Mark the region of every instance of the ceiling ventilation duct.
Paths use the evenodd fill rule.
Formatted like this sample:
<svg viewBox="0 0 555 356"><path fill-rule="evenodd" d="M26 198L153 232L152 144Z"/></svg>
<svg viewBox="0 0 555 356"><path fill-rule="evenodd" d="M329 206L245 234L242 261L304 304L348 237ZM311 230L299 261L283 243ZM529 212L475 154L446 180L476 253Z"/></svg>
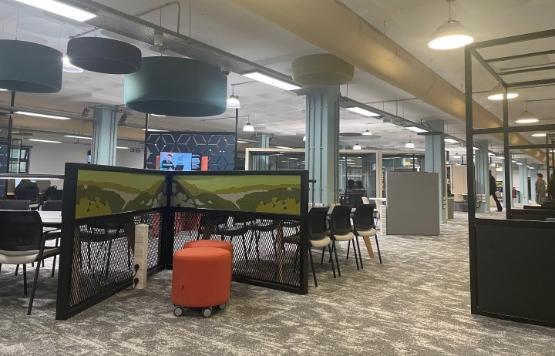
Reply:
<svg viewBox="0 0 555 356"><path fill-rule="evenodd" d="M298 83L307 86L328 86L345 84L352 80L354 73L354 67L345 61L331 54L324 53L300 57L294 60L292 64L292 72L293 80Z"/></svg>

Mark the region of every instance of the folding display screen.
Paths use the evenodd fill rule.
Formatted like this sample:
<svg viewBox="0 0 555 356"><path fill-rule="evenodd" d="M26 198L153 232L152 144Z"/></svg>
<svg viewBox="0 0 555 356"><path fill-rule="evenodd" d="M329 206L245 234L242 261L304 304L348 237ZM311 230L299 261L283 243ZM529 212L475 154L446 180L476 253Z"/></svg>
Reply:
<svg viewBox="0 0 555 356"><path fill-rule="evenodd" d="M172 194L172 206L205 209L288 215L301 216L301 175L295 175L208 175L177 175L173 177L174 184Z"/></svg>

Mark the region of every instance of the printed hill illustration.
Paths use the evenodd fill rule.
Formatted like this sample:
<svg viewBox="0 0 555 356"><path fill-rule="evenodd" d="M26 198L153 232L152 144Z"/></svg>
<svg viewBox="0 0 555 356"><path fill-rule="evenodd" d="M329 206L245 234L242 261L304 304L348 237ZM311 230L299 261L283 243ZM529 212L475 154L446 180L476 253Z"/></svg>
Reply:
<svg viewBox="0 0 555 356"><path fill-rule="evenodd" d="M165 205L164 185L165 181L164 175L150 174L141 174L117 172L80 170L78 174L75 218L81 218L92 217L137 210L145 210L160 207Z"/></svg>
<svg viewBox="0 0 555 356"><path fill-rule="evenodd" d="M175 176L172 190L172 207L190 207L220 210L238 210L252 212L296 215L300 215L301 180L299 176L275 175L219 176L212 175L208 176Z"/></svg>

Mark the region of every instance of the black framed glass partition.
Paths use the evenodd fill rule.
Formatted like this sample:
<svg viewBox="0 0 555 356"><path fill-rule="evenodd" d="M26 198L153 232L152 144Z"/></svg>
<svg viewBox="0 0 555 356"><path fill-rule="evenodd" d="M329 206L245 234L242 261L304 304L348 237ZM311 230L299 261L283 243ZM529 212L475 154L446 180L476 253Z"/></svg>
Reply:
<svg viewBox="0 0 555 356"><path fill-rule="evenodd" d="M553 166L553 157L555 126L531 114L527 106L532 100L541 101L546 91L554 90L555 80L549 61L541 60L541 53L553 52L554 29L544 31L474 43L465 47L465 101L466 109L467 175L476 179L468 179L468 206L471 313L542 325L555 326L555 287L553 281L555 242L555 202L547 199L551 184L550 173ZM479 182L480 178L484 181L484 156L475 158L474 148L486 136L502 142L504 166L504 191L512 197L505 199L505 218L477 215L484 191L488 192L488 185ZM491 111L477 103L474 97L484 92L479 85L484 83L483 77L473 87L473 78L475 73L488 73L497 85L487 98L500 104ZM545 182L540 179L535 191L541 203L533 206L522 205L522 200L531 195L527 192L530 175L544 171ZM496 57L491 48L503 48L504 57ZM526 101L512 100L520 95L524 96ZM551 111L544 109L543 116L551 115ZM533 66L525 61L535 57ZM474 65L487 71L473 70ZM517 194L517 181L522 194ZM493 112L501 112L500 119Z"/></svg>

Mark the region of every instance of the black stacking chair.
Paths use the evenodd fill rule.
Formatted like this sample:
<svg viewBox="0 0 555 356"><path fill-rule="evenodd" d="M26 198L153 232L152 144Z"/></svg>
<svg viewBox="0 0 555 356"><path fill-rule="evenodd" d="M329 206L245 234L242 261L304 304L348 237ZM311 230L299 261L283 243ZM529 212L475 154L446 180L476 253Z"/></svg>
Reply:
<svg viewBox="0 0 555 356"><path fill-rule="evenodd" d="M40 267L40 262L45 259L59 254L59 248L55 247L45 247L45 240L42 229L42 222L39 214L35 211L0 211L0 226L2 226L2 238L0 238L0 263L7 264L22 264L23 268L24 288L24 295L27 296L27 287L26 264L37 262L36 265L33 287L30 298L27 315L31 315L32 306L37 286Z"/></svg>
<svg viewBox="0 0 555 356"><path fill-rule="evenodd" d="M249 225L252 233L249 243L249 252L251 251L253 240L254 240L257 257L257 260L260 261L260 253L259 244L262 233L269 233L271 237L272 241L273 251L274 249L274 255L277 260L276 234L279 227L279 222L273 219L257 219L251 221Z"/></svg>
<svg viewBox="0 0 555 356"><path fill-rule="evenodd" d="M229 238L230 243L233 243L233 238L240 237L242 245L245 262L248 262L248 255L247 251L246 242L247 235L249 231L249 224L250 218L243 216L235 216L230 219L230 217L226 216L220 219L219 224L216 225L215 230L215 234L220 236L221 240L225 240Z"/></svg>
<svg viewBox="0 0 555 356"><path fill-rule="evenodd" d="M378 237L374 221L374 214L375 204L360 205L356 210L353 217L354 231L357 238L356 240L358 246L358 236L364 237L362 239L367 239L371 237L374 237L376 244L380 264L382 264L382 259L378 241ZM359 249L359 255L362 266L362 258L360 252L360 246Z"/></svg>
<svg viewBox="0 0 555 356"><path fill-rule="evenodd" d="M346 206L336 205L332 210L330 218L330 227L332 242L332 247L335 255L337 266L339 276L341 276L340 268L338 259L337 254L336 242L347 241L352 241L355 236L352 229L351 222L351 207ZM355 250L355 259L358 270L359 268L358 256ZM355 244L353 244L354 249Z"/></svg>
<svg viewBox="0 0 555 356"><path fill-rule="evenodd" d="M309 250L309 255L314 282L316 287L318 286L317 280L315 272L312 254L312 247L323 249L322 253L323 255L327 246L330 256L330 260L334 278L336 277L335 268L332 256L332 241L330 237L330 232L327 227L327 218L328 208L318 207L312 207L308 214L308 235L310 243Z"/></svg>
<svg viewBox="0 0 555 356"><path fill-rule="evenodd" d="M62 200L47 200L43 203L42 208L42 210L47 211L61 211L62 209Z"/></svg>
<svg viewBox="0 0 555 356"><path fill-rule="evenodd" d="M0 210L29 210L30 208L30 201L28 200L0 200ZM15 274L17 277L19 266L17 264ZM1 270L2 265L0 262L0 272Z"/></svg>
<svg viewBox="0 0 555 356"><path fill-rule="evenodd" d="M42 206L42 211L62 211L62 200L46 200ZM45 231L44 232L47 240L55 240L55 247L59 247L59 240L61 237L61 229L50 229ZM52 278L54 275L57 256L54 256L53 260L52 273Z"/></svg>
<svg viewBox="0 0 555 356"><path fill-rule="evenodd" d="M28 200L0 200L0 210L29 210L30 208L30 201Z"/></svg>

